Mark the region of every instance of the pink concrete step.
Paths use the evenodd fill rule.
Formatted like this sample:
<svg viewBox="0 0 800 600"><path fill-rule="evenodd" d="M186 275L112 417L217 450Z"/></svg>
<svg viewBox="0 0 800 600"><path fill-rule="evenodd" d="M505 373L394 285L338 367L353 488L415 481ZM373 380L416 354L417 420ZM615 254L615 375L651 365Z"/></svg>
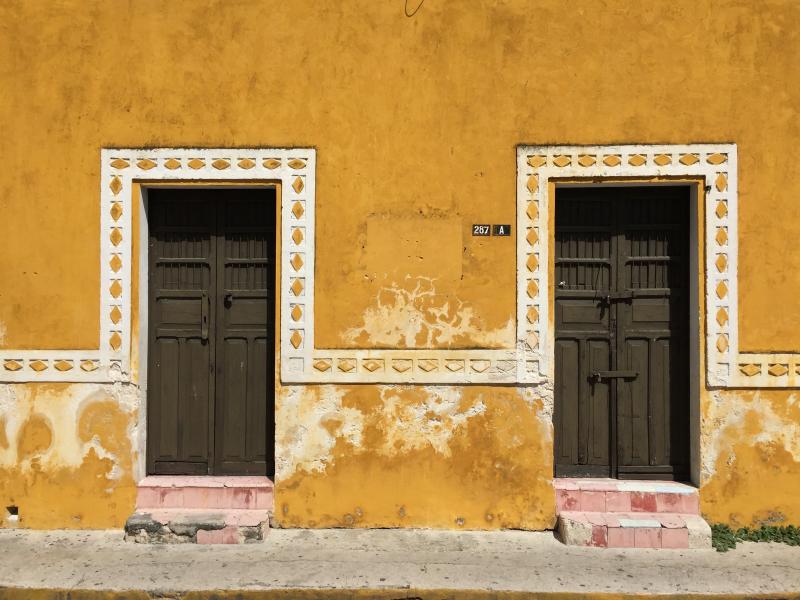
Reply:
<svg viewBox="0 0 800 600"><path fill-rule="evenodd" d="M653 548L678 549L711 548L711 531L709 526L699 515L656 512L609 513L578 511L561 511L558 517L558 535L565 544L609 548Z"/></svg>
<svg viewBox="0 0 800 600"><path fill-rule="evenodd" d="M175 508L196 509L223 509L272 510L274 503L272 482L266 477L248 476L244 477L192 476L148 476L137 485L137 511L144 509L171 509Z"/></svg>
<svg viewBox="0 0 800 600"><path fill-rule="evenodd" d="M570 511L607 512L611 513L632 512L699 514L699 497L698 490L690 485L668 481L639 481L607 479L555 478L555 483L557 512Z"/></svg>

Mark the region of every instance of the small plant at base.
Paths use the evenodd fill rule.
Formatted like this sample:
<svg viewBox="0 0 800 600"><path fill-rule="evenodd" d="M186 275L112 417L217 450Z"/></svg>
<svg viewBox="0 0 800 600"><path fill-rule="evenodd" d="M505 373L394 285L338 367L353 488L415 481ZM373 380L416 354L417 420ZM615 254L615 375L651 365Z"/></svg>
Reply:
<svg viewBox="0 0 800 600"><path fill-rule="evenodd" d="M711 526L712 532L712 546L719 552L725 552L736 547L737 543L742 541L783 543L792 546L800 546L800 528L791 525L787 526L762 526L758 528L740 528L735 530L724 524L715 524Z"/></svg>

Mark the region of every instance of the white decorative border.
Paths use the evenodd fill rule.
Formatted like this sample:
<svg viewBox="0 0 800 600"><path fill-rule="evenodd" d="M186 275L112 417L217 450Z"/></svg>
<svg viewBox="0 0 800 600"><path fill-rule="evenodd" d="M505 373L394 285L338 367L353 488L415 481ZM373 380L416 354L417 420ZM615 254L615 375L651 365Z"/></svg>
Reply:
<svg viewBox="0 0 800 600"><path fill-rule="evenodd" d="M316 152L312 149L104 149L101 153L101 288L100 342L98 350L0 350L0 381L48 381L101 382L130 380L132 238L139 233L131 231L134 181L280 181L282 189L280 338L281 378L286 383L320 382L355 383L540 383L551 377L553 344L548 327L548 305L549 181L554 178L703 177L706 183L705 212L707 382L712 387L792 387L800 385L800 354L739 354L737 324L737 152L735 144L562 146L519 146L517 156L517 347L497 350L415 350L319 349L314 346L315 182Z"/></svg>
<svg viewBox="0 0 800 600"><path fill-rule="evenodd" d="M517 157L518 179L518 322L528 322L527 345L528 361L539 359L543 374L549 374L554 350L548 327L549 319L548 242L552 234L549 230L550 182L555 179L587 178L591 179L679 177L704 178L706 191L704 213L706 238L704 242L705 253L706 345L707 383L715 388L731 385L732 368L738 358L737 305L737 147L733 144L694 144L686 145L554 146L519 146Z"/></svg>

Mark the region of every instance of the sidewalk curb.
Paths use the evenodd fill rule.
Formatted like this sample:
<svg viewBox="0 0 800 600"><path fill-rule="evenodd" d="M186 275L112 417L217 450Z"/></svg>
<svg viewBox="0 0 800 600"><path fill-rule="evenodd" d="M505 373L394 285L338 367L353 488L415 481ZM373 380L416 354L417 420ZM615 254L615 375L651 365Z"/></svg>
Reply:
<svg viewBox="0 0 800 600"><path fill-rule="evenodd" d="M5 587L0 589L0 600L333 600L344 599L367 600L575 600L616 600L655 598L665 600L800 600L800 592L765 594L630 594L551 592L536 592L442 589L421 590L411 589L310 589L306 588L259 590L212 590L179 592L134 590L126 591L112 590L42 589Z"/></svg>

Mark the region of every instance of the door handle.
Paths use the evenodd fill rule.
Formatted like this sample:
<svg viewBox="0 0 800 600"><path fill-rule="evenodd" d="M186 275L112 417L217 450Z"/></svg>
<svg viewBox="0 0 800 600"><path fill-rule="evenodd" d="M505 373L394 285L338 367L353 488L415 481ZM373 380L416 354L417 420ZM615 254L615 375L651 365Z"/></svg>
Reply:
<svg viewBox="0 0 800 600"><path fill-rule="evenodd" d="M203 291L201 299L201 341L208 341L209 327L210 300L207 293Z"/></svg>
<svg viewBox="0 0 800 600"><path fill-rule="evenodd" d="M614 371L596 371L591 374L590 380L594 382L599 382L603 379L615 379L613 378L632 379L638 377L638 372L630 370L616 370Z"/></svg>
<svg viewBox="0 0 800 600"><path fill-rule="evenodd" d="M229 307L232 305L233 301L233 294L231 293L226 293L223 298L223 300L225 307Z"/></svg>
<svg viewBox="0 0 800 600"><path fill-rule="evenodd" d="M633 291L622 291L620 292L611 292L607 293L601 298L601 302L609 305L613 302L621 301L622 302L631 302L633 298Z"/></svg>

